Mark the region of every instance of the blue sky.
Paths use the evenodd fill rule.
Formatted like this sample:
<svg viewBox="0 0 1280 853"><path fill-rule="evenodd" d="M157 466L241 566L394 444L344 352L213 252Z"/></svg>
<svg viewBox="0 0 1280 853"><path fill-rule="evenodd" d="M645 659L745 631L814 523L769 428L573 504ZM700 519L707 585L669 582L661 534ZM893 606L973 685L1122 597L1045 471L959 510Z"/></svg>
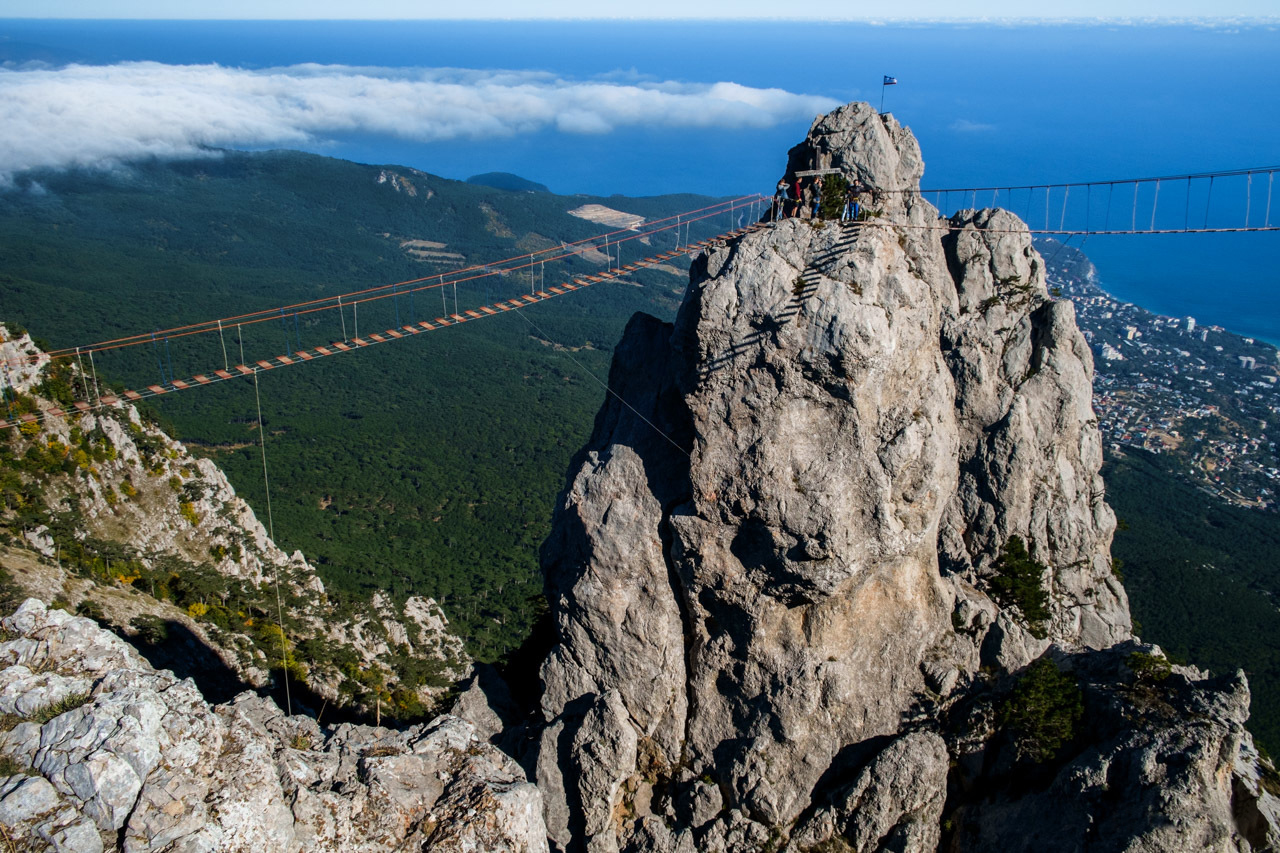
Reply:
<svg viewBox="0 0 1280 853"><path fill-rule="evenodd" d="M0 0L0 18L279 19L456 19L521 18L777 18L831 20L973 18L1094 17L1117 18L1276 17L1276 0L1094 0L1042 0L1033 5L1021 0L809 0L800 5L771 0L648 0L642 5L614 0L480 0L464 4L434 0L241 0L219 0L215 3L193 3L174 0Z"/></svg>

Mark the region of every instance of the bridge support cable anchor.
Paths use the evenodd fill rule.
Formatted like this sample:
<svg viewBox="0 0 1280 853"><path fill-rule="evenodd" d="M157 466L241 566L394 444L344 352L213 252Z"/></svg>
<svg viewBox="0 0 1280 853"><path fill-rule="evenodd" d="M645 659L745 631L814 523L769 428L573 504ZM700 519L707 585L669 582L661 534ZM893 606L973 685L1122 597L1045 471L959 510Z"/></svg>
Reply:
<svg viewBox="0 0 1280 853"><path fill-rule="evenodd" d="M1210 176L1205 209L1203 229L1207 230L1210 211L1210 207L1212 195L1212 191L1214 184L1214 177Z"/></svg>
<svg viewBox="0 0 1280 853"><path fill-rule="evenodd" d="M285 334L286 355L292 355L292 349L288 326L283 307L280 308L280 317L282 324L282 328Z"/></svg>
<svg viewBox="0 0 1280 853"><path fill-rule="evenodd" d="M93 381L94 393L96 402L95 406L101 406L101 399L100 388L96 372L96 367L94 363L94 355L91 348L88 352L90 361L90 365Z"/></svg>
<svg viewBox="0 0 1280 853"><path fill-rule="evenodd" d="M1253 173L1251 171L1247 176L1246 199L1246 204L1244 224L1245 229L1249 227L1249 223L1251 208L1251 193Z"/></svg>
<svg viewBox="0 0 1280 853"><path fill-rule="evenodd" d="M1189 175L1187 178L1184 218L1184 230L1189 230L1189 213L1192 183L1192 179Z"/></svg>
<svg viewBox="0 0 1280 853"><path fill-rule="evenodd" d="M153 353L157 359L157 365L161 380L161 384L165 383L164 374L164 367L163 360L160 355L155 333L154 330L151 334L151 342L153 346Z"/></svg>
<svg viewBox="0 0 1280 853"><path fill-rule="evenodd" d="M1264 227L1270 228L1270 214L1272 195L1274 172L1269 172L1266 208L1264 220Z"/></svg>
<svg viewBox="0 0 1280 853"><path fill-rule="evenodd" d="M262 415L258 376L259 370L256 366L252 372L254 382L255 400L257 409L261 454L264 477L264 490L266 501L268 520L268 532L275 545L273 518L270 495L267 461L265 446L265 426ZM287 642L283 626L283 613L279 579L279 566L273 561L273 575L277 604L278 626L280 637L282 679L285 689L287 713L292 716L287 649Z"/></svg>
<svg viewBox="0 0 1280 853"><path fill-rule="evenodd" d="M1160 187L1160 180L1157 179L1155 183L1155 191L1153 201L1152 213L1150 226L1148 230L1153 231L1155 230L1155 225Z"/></svg>
<svg viewBox="0 0 1280 853"><path fill-rule="evenodd" d="M217 323L224 363L224 370L229 370L229 366L225 342L224 332L220 318Z"/></svg>
<svg viewBox="0 0 1280 853"><path fill-rule="evenodd" d="M88 380L88 373L84 370L83 361L81 354L80 347L76 347L75 353L79 367L81 380L84 393L84 400L91 401L92 397L89 391Z"/></svg>

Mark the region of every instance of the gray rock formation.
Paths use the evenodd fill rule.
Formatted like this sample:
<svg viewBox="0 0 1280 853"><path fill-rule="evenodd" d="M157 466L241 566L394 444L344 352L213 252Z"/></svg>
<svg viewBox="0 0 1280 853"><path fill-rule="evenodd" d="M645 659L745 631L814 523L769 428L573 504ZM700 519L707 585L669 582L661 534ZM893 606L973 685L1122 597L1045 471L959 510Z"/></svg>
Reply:
<svg viewBox="0 0 1280 853"><path fill-rule="evenodd" d="M1130 636L1127 602L1109 567L1114 517L1103 501L1100 441L1090 406L1092 364L1069 305L1051 300L1026 227L1004 211L965 211L946 221L917 192L924 161L910 132L861 103L816 119L806 141L791 151L789 171L832 167L870 187L872 218L858 226L787 219L702 254L673 327L640 315L629 324L610 371L611 396L570 473L542 559L559 640L542 667L544 729L534 758L551 838L563 850L937 849L950 777L947 711L965 696L1007 690L1012 675L1053 646L1059 654L1108 647ZM1043 616L1027 601L992 594L1011 570L1013 541L1024 542L1046 600ZM1230 809L1205 799L1205 810L1230 823ZM965 748L976 755L997 732L994 727Z"/></svg>
<svg viewBox="0 0 1280 853"><path fill-rule="evenodd" d="M531 853L547 849L541 798L515 762L483 741L471 725L451 715L401 731L346 725L324 731L311 718L286 716L271 701L246 693L226 705L208 706L191 683L152 669L129 645L91 622L45 606L32 598L2 623L0 687L0 753L11 776L0 777L0 820L9 838L30 840L32 848L83 853L95 851L252 851L505 851Z"/></svg>

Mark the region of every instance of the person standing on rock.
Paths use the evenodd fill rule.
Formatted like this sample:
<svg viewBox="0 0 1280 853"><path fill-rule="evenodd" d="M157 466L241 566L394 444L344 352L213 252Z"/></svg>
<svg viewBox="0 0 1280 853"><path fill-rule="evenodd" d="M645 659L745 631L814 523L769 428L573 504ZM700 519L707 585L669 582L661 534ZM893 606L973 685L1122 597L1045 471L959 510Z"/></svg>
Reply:
<svg viewBox="0 0 1280 853"><path fill-rule="evenodd" d="M787 186L785 178L780 178L776 188L774 202L773 221L778 221L785 217L787 198Z"/></svg>
<svg viewBox="0 0 1280 853"><path fill-rule="evenodd" d="M847 187L845 195L845 202L842 209L841 218L841 222L856 220L857 212L857 197L854 184Z"/></svg>
<svg viewBox="0 0 1280 853"><path fill-rule="evenodd" d="M812 189L812 219L819 219L821 215L824 182L821 176L815 178Z"/></svg>
<svg viewBox="0 0 1280 853"><path fill-rule="evenodd" d="M803 192L801 180L798 176L794 180L790 188L791 192L791 211L789 215L799 218L803 201Z"/></svg>

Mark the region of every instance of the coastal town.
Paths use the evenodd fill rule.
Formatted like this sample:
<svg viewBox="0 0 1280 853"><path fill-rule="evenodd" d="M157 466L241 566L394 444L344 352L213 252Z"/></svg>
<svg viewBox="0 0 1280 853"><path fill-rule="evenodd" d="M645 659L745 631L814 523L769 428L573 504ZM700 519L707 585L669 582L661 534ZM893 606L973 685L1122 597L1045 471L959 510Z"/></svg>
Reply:
<svg viewBox="0 0 1280 853"><path fill-rule="evenodd" d="M1164 317L1113 297L1098 286L1096 268L1082 252L1053 240L1036 240L1036 246L1046 261L1048 285L1053 296L1070 298L1076 306L1079 325L1091 347L1095 362L1094 405L1108 455L1136 447L1175 458L1176 469L1199 487L1227 503L1275 511L1280 490L1280 456L1273 436L1280 437L1280 356L1275 346L1185 317Z"/></svg>

